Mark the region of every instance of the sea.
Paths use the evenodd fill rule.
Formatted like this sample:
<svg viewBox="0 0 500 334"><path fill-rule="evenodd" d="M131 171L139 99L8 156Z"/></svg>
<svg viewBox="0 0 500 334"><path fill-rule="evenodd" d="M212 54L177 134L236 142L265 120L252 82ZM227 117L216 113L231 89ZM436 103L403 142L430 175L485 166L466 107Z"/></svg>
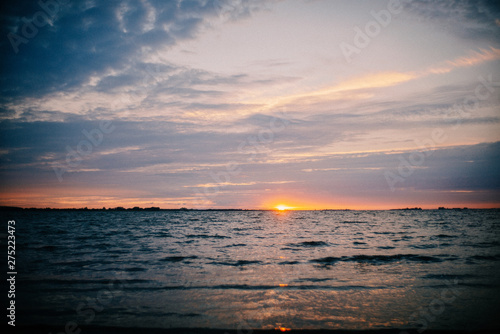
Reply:
<svg viewBox="0 0 500 334"><path fill-rule="evenodd" d="M500 210L470 210L321 211L106 211L26 210L1 213L5 228L2 232L2 246L7 254L7 220L15 220L16 259L16 324L21 325L59 325L63 333L65 326L106 326L152 328L212 328L248 330L255 329L350 329L354 330L415 328L422 332L429 329L461 330L500 329Z"/></svg>

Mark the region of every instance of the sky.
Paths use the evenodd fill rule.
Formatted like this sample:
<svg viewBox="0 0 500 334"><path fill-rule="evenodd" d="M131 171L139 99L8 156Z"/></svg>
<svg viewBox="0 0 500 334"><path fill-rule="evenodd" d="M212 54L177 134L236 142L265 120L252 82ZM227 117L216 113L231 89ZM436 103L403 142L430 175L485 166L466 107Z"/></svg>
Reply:
<svg viewBox="0 0 500 334"><path fill-rule="evenodd" d="M500 3L493 1L365 0L172 0L112 1L27 0L1 4L0 45L0 206L79 208L125 207L270 209L280 205L296 209L368 209L460 207L487 208L500 206Z"/></svg>

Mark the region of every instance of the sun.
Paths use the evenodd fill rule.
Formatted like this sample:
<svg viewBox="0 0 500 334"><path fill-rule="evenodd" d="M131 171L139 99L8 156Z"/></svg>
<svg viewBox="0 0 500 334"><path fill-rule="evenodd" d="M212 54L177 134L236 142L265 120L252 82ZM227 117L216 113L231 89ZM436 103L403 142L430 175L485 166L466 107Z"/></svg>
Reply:
<svg viewBox="0 0 500 334"><path fill-rule="evenodd" d="M294 208L284 205L277 205L275 208L280 211L283 211L292 209Z"/></svg>

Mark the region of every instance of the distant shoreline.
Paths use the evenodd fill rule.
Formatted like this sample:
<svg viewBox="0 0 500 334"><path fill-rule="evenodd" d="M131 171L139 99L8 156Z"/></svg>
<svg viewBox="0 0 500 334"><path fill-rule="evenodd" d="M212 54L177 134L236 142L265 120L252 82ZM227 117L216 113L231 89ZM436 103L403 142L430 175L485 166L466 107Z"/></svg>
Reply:
<svg viewBox="0 0 500 334"><path fill-rule="evenodd" d="M11 206L0 206L0 211L86 211L94 211L129 212L131 211L136 212L147 211L145 212L164 211L178 211L176 212L190 211L198 212L209 211L279 211L274 209L248 209L226 208L214 208L202 209L182 208L166 209L157 207L143 208L138 207L128 208L121 207L109 208L49 208L51 207L43 208L37 208L33 207L27 208ZM500 208L448 208L442 207L430 209L424 209L417 207L413 208L382 209L324 209L302 210L284 210L287 211L435 211L446 210L455 211L478 210L500 210Z"/></svg>

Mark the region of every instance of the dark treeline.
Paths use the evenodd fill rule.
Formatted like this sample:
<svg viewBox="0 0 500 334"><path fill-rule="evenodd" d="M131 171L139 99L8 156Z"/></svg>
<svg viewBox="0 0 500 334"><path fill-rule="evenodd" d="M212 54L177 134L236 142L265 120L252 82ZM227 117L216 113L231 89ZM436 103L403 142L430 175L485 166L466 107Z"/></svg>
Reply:
<svg viewBox="0 0 500 334"><path fill-rule="evenodd" d="M0 206L0 211L253 211L255 210L239 209L190 209L182 207L183 208L169 209L162 209L159 207L155 207L143 208L139 207L127 208L122 207L106 208L86 208L88 207L80 208L25 208L10 206Z"/></svg>

